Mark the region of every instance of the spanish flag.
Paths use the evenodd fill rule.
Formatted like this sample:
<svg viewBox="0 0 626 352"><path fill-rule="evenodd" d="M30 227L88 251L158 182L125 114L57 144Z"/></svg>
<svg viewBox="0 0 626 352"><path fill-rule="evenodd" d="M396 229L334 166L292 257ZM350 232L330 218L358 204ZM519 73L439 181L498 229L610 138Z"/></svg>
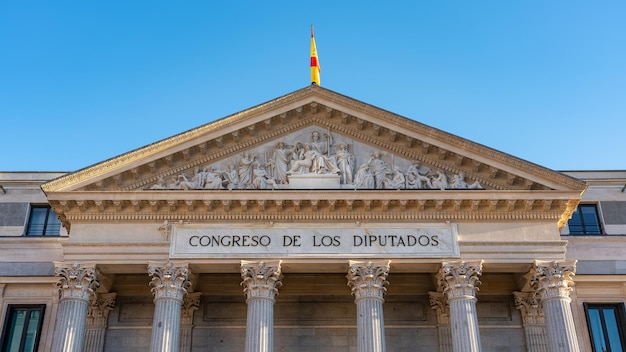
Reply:
<svg viewBox="0 0 626 352"><path fill-rule="evenodd" d="M311 83L320 86L320 73L321 69L319 64L314 37L314 29L312 24L311 29L311 52L310 57L311 79Z"/></svg>

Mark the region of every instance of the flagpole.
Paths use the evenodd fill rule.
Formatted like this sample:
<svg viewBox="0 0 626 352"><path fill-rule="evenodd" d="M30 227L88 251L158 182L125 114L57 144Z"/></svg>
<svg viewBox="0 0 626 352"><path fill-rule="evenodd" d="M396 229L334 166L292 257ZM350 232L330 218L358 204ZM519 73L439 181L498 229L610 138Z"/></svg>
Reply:
<svg viewBox="0 0 626 352"><path fill-rule="evenodd" d="M311 28L311 47L310 58L311 80L311 84L315 85L320 86L320 71L321 71L317 54L316 46L314 36L314 26L312 23Z"/></svg>

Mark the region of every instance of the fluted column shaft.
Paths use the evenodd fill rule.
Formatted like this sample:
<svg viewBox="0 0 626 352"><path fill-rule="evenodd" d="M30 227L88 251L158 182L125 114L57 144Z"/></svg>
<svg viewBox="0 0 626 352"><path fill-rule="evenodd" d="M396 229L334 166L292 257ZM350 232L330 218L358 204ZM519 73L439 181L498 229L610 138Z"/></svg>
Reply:
<svg viewBox="0 0 626 352"><path fill-rule="evenodd" d="M116 296L116 293L106 293L104 294L97 294L92 296L89 308L88 309L86 325L84 351L87 352L99 352L103 351L108 318L109 312L114 308Z"/></svg>
<svg viewBox="0 0 626 352"><path fill-rule="evenodd" d="M86 325L86 320L90 298L94 293L94 289L99 285L96 279L97 273L95 263L85 263L81 264L77 263L70 264L59 262L55 262L55 275L59 277L57 285L59 292L59 305L51 350L53 352L83 352L84 341Z"/></svg>
<svg viewBox="0 0 626 352"><path fill-rule="evenodd" d="M191 285L191 281L188 279L190 274L188 267L188 263L175 263L169 261L165 262L150 262L148 266L148 272L152 279L150 283L154 297L155 308L152 329L150 348L150 352L175 352L179 351L181 308L184 296L187 294L187 290Z"/></svg>
<svg viewBox="0 0 626 352"><path fill-rule="evenodd" d="M347 276L348 282L354 296L357 307L357 352L385 352L386 348L383 311L384 295L386 291L387 279L390 261L371 262L354 261L350 261L349 271Z"/></svg>
<svg viewBox="0 0 626 352"><path fill-rule="evenodd" d="M570 304L571 300L569 296L572 289L569 287L573 282L572 278L575 272L575 261L567 262L553 262L535 261L531 274L531 284L535 289L539 297L544 314L545 326L549 349L552 352L578 352L579 348Z"/></svg>
<svg viewBox="0 0 626 352"><path fill-rule="evenodd" d="M104 344L105 334L106 328L98 327L87 327L85 333L84 352L94 352L98 351L99 352L103 350Z"/></svg>
<svg viewBox="0 0 626 352"><path fill-rule="evenodd" d="M477 285L481 283L478 279L482 272L482 262L468 262L461 261L457 262L444 262L437 275L437 280L443 293L447 295L447 299L449 307L450 323L453 351L458 352L478 352L482 350L479 331L476 307L476 299L475 294L478 289Z"/></svg>
<svg viewBox="0 0 626 352"><path fill-rule="evenodd" d="M275 297L278 293L278 289L282 284L281 261L259 262L241 261L241 267L242 285L246 296L247 310L247 318L245 348L245 352L273 352L273 316Z"/></svg>

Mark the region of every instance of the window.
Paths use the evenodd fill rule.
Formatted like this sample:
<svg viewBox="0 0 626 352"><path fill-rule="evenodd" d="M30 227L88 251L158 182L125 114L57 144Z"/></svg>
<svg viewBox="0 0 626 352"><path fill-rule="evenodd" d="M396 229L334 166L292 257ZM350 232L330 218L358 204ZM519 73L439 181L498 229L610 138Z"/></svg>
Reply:
<svg viewBox="0 0 626 352"><path fill-rule="evenodd" d="M585 308L593 351L598 352L623 352L626 347L626 342L624 334L625 323L624 322L624 304L589 304L585 303Z"/></svg>
<svg viewBox="0 0 626 352"><path fill-rule="evenodd" d="M573 235L595 235L602 234L597 208L595 204L580 204L575 212L573 213L571 218L568 223L569 233Z"/></svg>
<svg viewBox="0 0 626 352"><path fill-rule="evenodd" d="M30 352L37 351L42 324L45 305L9 305L2 335L1 344L1 352Z"/></svg>
<svg viewBox="0 0 626 352"><path fill-rule="evenodd" d="M49 206L32 206L31 208L26 235L29 236L59 236L61 224L57 216Z"/></svg>

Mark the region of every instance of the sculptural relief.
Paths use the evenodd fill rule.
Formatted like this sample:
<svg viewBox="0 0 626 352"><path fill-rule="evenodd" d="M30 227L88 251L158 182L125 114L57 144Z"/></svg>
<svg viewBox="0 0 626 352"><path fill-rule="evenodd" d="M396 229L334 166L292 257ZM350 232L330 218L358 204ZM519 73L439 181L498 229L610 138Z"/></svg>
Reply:
<svg viewBox="0 0 626 352"><path fill-rule="evenodd" d="M368 162L375 181L375 189L383 189L383 181L386 177L388 173L391 173L391 170L387 163L380 158L380 153L377 151L375 151L370 154L370 158Z"/></svg>
<svg viewBox="0 0 626 352"><path fill-rule="evenodd" d="M298 177L299 182L296 187L306 187L322 177L334 179L338 188L415 190L426 189L483 189L478 181L466 181L464 172L454 174L427 167L417 160L408 161L364 145L354 145L354 141L340 137L334 138L330 132L323 134L311 128L307 128L297 133L230 157L214 164L194 167L193 172L167 176L162 176L149 188L155 190L173 190L226 189L230 190L269 189L289 188L291 177ZM337 144L332 143L337 139Z"/></svg>
<svg viewBox="0 0 626 352"><path fill-rule="evenodd" d="M353 184L354 161L354 157L348 150L348 146L344 143L338 144L335 156L336 163L341 177L341 183L346 184Z"/></svg>

